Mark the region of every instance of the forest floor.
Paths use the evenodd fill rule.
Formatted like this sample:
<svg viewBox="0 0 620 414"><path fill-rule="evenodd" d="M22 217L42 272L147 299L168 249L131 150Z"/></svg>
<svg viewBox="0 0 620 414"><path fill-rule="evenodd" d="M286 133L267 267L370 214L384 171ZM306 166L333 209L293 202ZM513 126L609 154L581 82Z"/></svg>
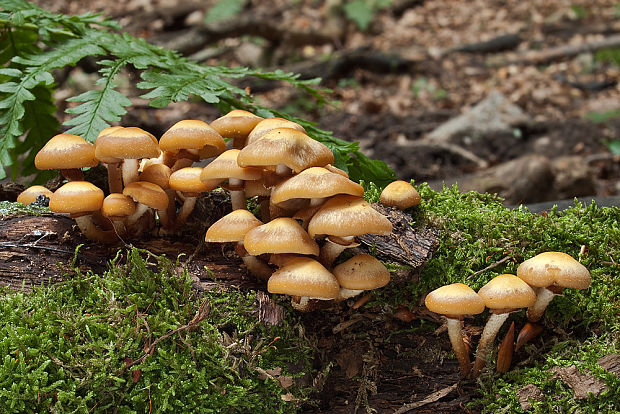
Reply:
<svg viewBox="0 0 620 414"><path fill-rule="evenodd" d="M617 43L615 53L602 49L547 56L535 55L553 48L599 43L620 34L620 11L616 0L460 1L388 1L386 7L374 11L366 32L346 17L342 2L271 0L246 2L239 15L230 21L204 24L210 2L166 0L132 0L125 2L102 0L77 1L39 0L35 2L48 10L70 14L99 11L120 21L126 31L178 50L207 64L240 65L289 70L324 78L322 85L333 90L328 106L317 106L308 97L279 84L248 84L258 102L316 122L321 128L333 131L337 137L358 142L368 156L386 161L399 178L426 181L438 189L443 181L451 183L468 176L469 189L489 190L473 177L503 172L498 166L536 154L551 172L543 177L544 192L511 193L501 186L498 190L510 205L582 196L616 196L620 194L620 61ZM429 400L414 410L419 413L466 412L466 404L477 395L475 382L459 382L457 362L450 357L450 344L445 334L432 334L437 326L423 323L434 318L412 303L412 315L386 314L377 308L353 310L343 305L338 312L303 315L304 324L320 338L317 346L333 367L319 397L321 412L347 413L371 407L379 413L391 412L412 401ZM512 134L459 135L446 146L427 141L428 134L447 121L471 109L495 89L526 114L529 122L511 126ZM122 124L140 126L158 136L179 119L195 118L211 121L220 115L215 108L192 102L175 103L163 109L149 109L137 95ZM93 75L86 64L70 72L56 94L58 99L92 88ZM136 79L128 71L124 88L131 89ZM479 334L481 327L472 327L471 335ZM353 343L351 338L363 336L364 341ZM270 30L280 36L271 39ZM338 65L324 66L330 60ZM409 318L419 321L413 327Z"/></svg>

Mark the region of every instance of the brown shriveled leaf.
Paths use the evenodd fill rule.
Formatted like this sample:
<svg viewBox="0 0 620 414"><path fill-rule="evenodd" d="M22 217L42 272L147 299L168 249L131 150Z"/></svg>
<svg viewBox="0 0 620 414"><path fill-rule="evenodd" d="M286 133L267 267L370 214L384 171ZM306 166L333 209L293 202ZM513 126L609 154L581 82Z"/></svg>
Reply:
<svg viewBox="0 0 620 414"><path fill-rule="evenodd" d="M529 384L517 390L517 395L521 408L525 411L530 410L533 406L532 402L541 401L545 398L541 390L536 386L532 384Z"/></svg>

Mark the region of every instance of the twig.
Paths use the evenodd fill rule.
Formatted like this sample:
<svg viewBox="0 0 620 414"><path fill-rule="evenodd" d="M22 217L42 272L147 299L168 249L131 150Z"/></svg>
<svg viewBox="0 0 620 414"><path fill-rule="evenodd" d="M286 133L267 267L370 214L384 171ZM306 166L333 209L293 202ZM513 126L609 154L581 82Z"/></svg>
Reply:
<svg viewBox="0 0 620 414"><path fill-rule="evenodd" d="M470 279L484 272L494 268L498 266L506 261L513 258L509 254L498 261L478 271L471 274L471 275L467 276L467 279Z"/></svg>
<svg viewBox="0 0 620 414"><path fill-rule="evenodd" d="M427 139L420 140L407 142L404 146L416 148L417 147L441 150L452 153L476 164L478 168L484 169L488 167L489 165L487 161L479 157L472 152L464 148L454 144L440 142L431 142Z"/></svg>
<svg viewBox="0 0 620 414"><path fill-rule="evenodd" d="M429 395L423 400L407 404L402 407L394 412L393 414L403 414L407 412L412 410L437 401L456 389L459 383L454 384Z"/></svg>

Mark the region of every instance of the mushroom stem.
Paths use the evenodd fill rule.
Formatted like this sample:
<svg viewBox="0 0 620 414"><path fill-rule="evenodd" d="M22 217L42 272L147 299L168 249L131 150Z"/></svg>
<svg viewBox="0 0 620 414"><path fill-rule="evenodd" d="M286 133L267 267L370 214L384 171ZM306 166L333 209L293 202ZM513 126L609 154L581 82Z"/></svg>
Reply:
<svg viewBox="0 0 620 414"><path fill-rule="evenodd" d="M336 300L336 301L340 301L348 299L356 296L364 292L364 290L350 289L343 288L341 287L340 289L339 296Z"/></svg>
<svg viewBox="0 0 620 414"><path fill-rule="evenodd" d="M354 242L354 237L342 237L342 239L346 241L350 241L350 244L344 245L337 243L332 242L329 237L325 239L325 244L321 248L318 261L325 267L328 269L332 266L333 263L344 250L350 247L355 247L356 245Z"/></svg>
<svg viewBox="0 0 620 414"><path fill-rule="evenodd" d="M496 366L496 371L499 373L506 373L510 368L514 352L514 322L512 322L508 331L498 350Z"/></svg>
<svg viewBox="0 0 620 414"><path fill-rule="evenodd" d="M180 211L176 219L176 224L179 228L184 225L189 215L190 215L194 208L198 197L194 196L189 196L185 193L185 199L182 206Z"/></svg>
<svg viewBox="0 0 620 414"><path fill-rule="evenodd" d="M135 159L124 159L122 163L122 176L124 187L131 183L138 181L139 160Z"/></svg>
<svg viewBox="0 0 620 414"><path fill-rule="evenodd" d="M518 335L515 347L515 353L524 345L530 341L538 336L543 330L543 326L539 324L528 321L521 330Z"/></svg>
<svg viewBox="0 0 620 414"><path fill-rule="evenodd" d="M126 221L127 225L131 227L131 226L135 225L138 220L149 210L149 207L144 204L140 203L137 203L135 213L128 217Z"/></svg>
<svg viewBox="0 0 620 414"><path fill-rule="evenodd" d="M530 322L535 322L539 321L542 317L546 309L549 304L557 294L553 292L549 289L545 287L539 287L534 289L536 293L536 300L534 304L528 308L526 313L527 317Z"/></svg>
<svg viewBox="0 0 620 414"><path fill-rule="evenodd" d="M120 163L113 163L109 164L106 164L107 169L108 173L108 186L111 193L122 193L123 189L121 170Z"/></svg>
<svg viewBox="0 0 620 414"><path fill-rule="evenodd" d="M502 313L492 313L484 328L477 348L475 361L471 373L472 378L478 377L482 369L486 363L486 359L496 336L499 330L510 314L507 312Z"/></svg>
<svg viewBox="0 0 620 414"><path fill-rule="evenodd" d="M231 200L232 210L245 209L247 210L247 206L246 202L245 191L243 185L243 180L233 178L229 178L229 184L231 188L230 193Z"/></svg>
<svg viewBox="0 0 620 414"><path fill-rule="evenodd" d="M462 333L461 320L457 318L446 317L448 334L448 335L459 364L460 370L462 377L467 377L471 369L471 364L467 348L464 342Z"/></svg>
<svg viewBox="0 0 620 414"><path fill-rule="evenodd" d="M275 173L276 175L281 176L288 176L292 174L292 169L287 166L284 164L279 164L276 166Z"/></svg>
<svg viewBox="0 0 620 414"><path fill-rule="evenodd" d="M118 239L114 231L110 230L104 231L95 226L91 219L91 215L86 215L82 216L76 217L74 219L79 227L81 232L90 240L97 242L110 244L116 242Z"/></svg>
<svg viewBox="0 0 620 414"><path fill-rule="evenodd" d="M66 178L69 181L82 181L84 178L83 172L81 169L77 168L73 168L71 169L61 169L60 171L62 176Z"/></svg>
<svg viewBox="0 0 620 414"><path fill-rule="evenodd" d="M268 265L256 257L249 254L245 248L242 241L236 243L235 248L235 252L240 256L244 263L249 273L263 280L268 280L271 275L273 271Z"/></svg>

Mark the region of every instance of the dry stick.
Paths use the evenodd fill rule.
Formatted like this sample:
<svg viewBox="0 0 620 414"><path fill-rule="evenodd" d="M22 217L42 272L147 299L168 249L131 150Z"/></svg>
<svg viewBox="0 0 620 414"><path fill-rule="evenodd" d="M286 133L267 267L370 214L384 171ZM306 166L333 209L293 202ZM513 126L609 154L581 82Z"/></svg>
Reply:
<svg viewBox="0 0 620 414"><path fill-rule="evenodd" d="M454 383L456 384L451 385L429 395L423 400L407 404L402 407L394 412L393 414L403 414L409 411L437 401L442 398L446 396L457 388L458 383Z"/></svg>
<svg viewBox="0 0 620 414"><path fill-rule="evenodd" d="M407 142L404 146L412 148L425 148L441 150L455 154L475 164L478 168L484 169L488 167L489 165L487 161L479 157L472 152L458 145L448 143L431 141L426 138L420 140Z"/></svg>
<svg viewBox="0 0 620 414"><path fill-rule="evenodd" d="M198 325L203 320L207 317L209 313L208 300L204 300L201 304L197 312L190 322L175 329L169 331L165 334L155 340L150 344L141 357L125 365L121 371L121 374L134 365L142 363L155 349L155 346L160 342L184 330L190 330Z"/></svg>
<svg viewBox="0 0 620 414"><path fill-rule="evenodd" d="M594 52L603 49L620 47L620 34L616 34L599 41L589 42L579 45L565 45L551 48L540 51L527 51L517 56L516 58L508 60L501 59L489 62L489 66L494 67L506 66L516 64L539 64L571 57L588 52Z"/></svg>
<svg viewBox="0 0 620 414"><path fill-rule="evenodd" d="M484 272L494 268L498 266L506 261L513 258L511 257L513 256L505 256L505 257L494 263L480 270L475 272L468 276L467 277L468 281L469 280L478 275Z"/></svg>

